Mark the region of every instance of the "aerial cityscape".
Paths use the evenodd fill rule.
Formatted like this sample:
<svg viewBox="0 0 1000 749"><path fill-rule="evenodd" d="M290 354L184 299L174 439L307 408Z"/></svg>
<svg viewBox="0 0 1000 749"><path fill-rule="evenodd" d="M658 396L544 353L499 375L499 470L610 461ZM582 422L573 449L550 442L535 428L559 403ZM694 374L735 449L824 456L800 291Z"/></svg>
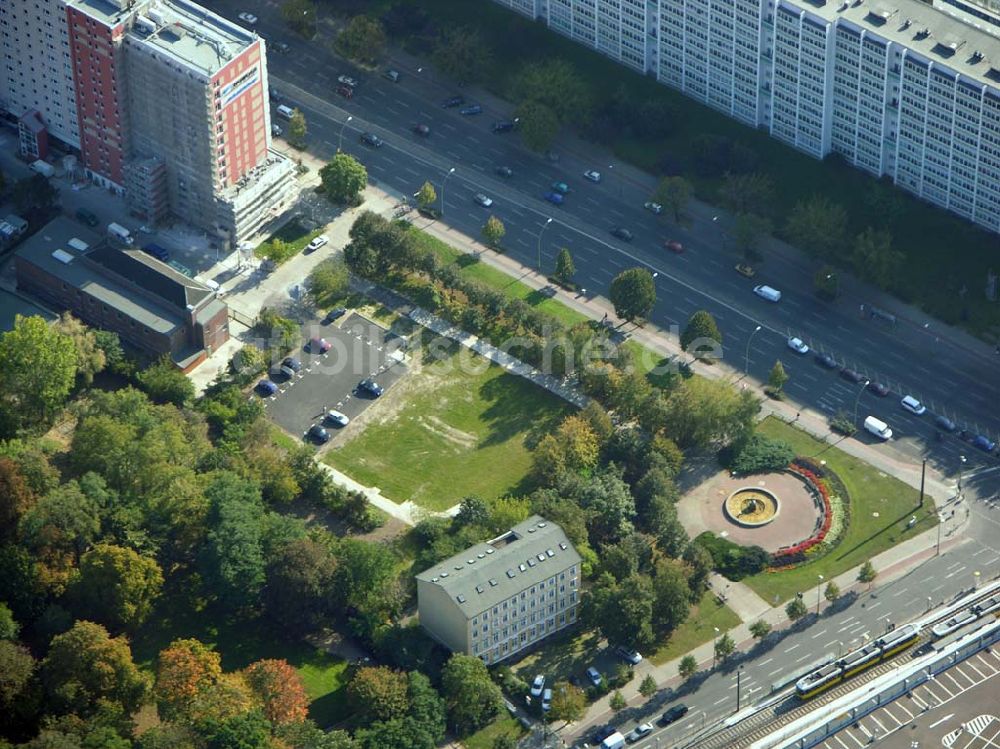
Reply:
<svg viewBox="0 0 1000 749"><path fill-rule="evenodd" d="M1000 704L989 682L1000 673L1000 1L968 0L0 0L0 749L907 749L992 749L1000 739Z"/></svg>

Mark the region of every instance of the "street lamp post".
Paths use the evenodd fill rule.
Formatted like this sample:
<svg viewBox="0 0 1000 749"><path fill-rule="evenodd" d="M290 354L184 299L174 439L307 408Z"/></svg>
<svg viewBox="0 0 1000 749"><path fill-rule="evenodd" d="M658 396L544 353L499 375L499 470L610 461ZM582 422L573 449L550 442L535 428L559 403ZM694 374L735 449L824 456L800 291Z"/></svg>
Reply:
<svg viewBox="0 0 1000 749"><path fill-rule="evenodd" d="M342 142L345 129L347 125L353 118L353 116L348 116L342 124L339 135L338 146L337 152L340 153L342 150Z"/></svg>
<svg viewBox="0 0 1000 749"><path fill-rule="evenodd" d="M762 325L757 325L748 337L745 354L745 374L748 375L749 363L749 356L751 343L755 335L762 329Z"/></svg>
<svg viewBox="0 0 1000 749"><path fill-rule="evenodd" d="M721 630L717 627L713 627L715 633L715 637L713 643L713 669L716 664L717 654L717 650L718 638Z"/></svg>
<svg viewBox="0 0 1000 749"><path fill-rule="evenodd" d="M834 287L833 296L835 300L839 295L839 276L834 273L830 273L825 276L827 281L834 280Z"/></svg>
<svg viewBox="0 0 1000 749"><path fill-rule="evenodd" d="M741 706L741 675L744 668L742 663L737 670L737 699L736 712L739 713Z"/></svg>
<svg viewBox="0 0 1000 749"><path fill-rule="evenodd" d="M936 556L940 554L941 532L941 527L945 519L943 513L938 513L938 517L939 521L937 528L937 533L936 550L935 554ZM930 599L928 596L928 600L930 603Z"/></svg>
<svg viewBox="0 0 1000 749"><path fill-rule="evenodd" d="M863 393L866 387L870 384L870 380L865 380L862 384L858 392L855 400L854 409L854 415L853 422L856 428L858 416L858 408L861 394Z"/></svg>
<svg viewBox="0 0 1000 749"><path fill-rule="evenodd" d="M978 590L978 586L981 573L978 570L973 572L974 578L974 590Z"/></svg>
<svg viewBox="0 0 1000 749"><path fill-rule="evenodd" d="M821 592L822 584L824 577L821 573L818 576L817 601L817 608L816 610L817 616L819 615L821 602Z"/></svg>
<svg viewBox="0 0 1000 749"><path fill-rule="evenodd" d="M542 272L541 249L541 244L542 236L546 228L552 223L553 219L548 217L539 232L537 239L537 261L536 266L539 273Z"/></svg>
<svg viewBox="0 0 1000 749"><path fill-rule="evenodd" d="M964 469L967 459L965 455L960 455L960 462L958 479L957 490L958 494L961 495L962 487L962 481Z"/></svg>
<svg viewBox="0 0 1000 749"><path fill-rule="evenodd" d="M445 190L448 179L456 170L456 167L451 167L448 171L446 175L442 184L441 197L441 216L443 219L445 212Z"/></svg>

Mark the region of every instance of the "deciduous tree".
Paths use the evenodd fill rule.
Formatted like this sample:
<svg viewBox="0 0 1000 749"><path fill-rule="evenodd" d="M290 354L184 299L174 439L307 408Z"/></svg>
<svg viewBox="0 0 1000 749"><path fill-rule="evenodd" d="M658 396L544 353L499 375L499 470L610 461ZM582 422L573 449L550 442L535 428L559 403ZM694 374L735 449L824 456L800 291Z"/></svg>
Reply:
<svg viewBox="0 0 1000 749"><path fill-rule="evenodd" d="M679 176L669 176L662 179L653 195L653 201L659 203L673 214L675 222L680 222L681 216L686 209L693 194L693 186L686 178Z"/></svg>
<svg viewBox="0 0 1000 749"><path fill-rule="evenodd" d="M751 634L756 640L760 640L767 636L771 632L772 628L768 622L764 620L758 620L750 624L748 628Z"/></svg>
<svg viewBox="0 0 1000 749"><path fill-rule="evenodd" d="M870 590L874 581L878 574L870 560L867 560L859 570L857 577L857 581L868 585L868 590Z"/></svg>
<svg viewBox="0 0 1000 749"><path fill-rule="evenodd" d="M714 646L714 651L716 659L721 662L726 660L735 650L735 642L728 632L716 639Z"/></svg>
<svg viewBox="0 0 1000 749"><path fill-rule="evenodd" d="M13 540L16 534L18 523L23 515L34 505L36 498L16 462L6 457L0 457L0 540Z"/></svg>
<svg viewBox="0 0 1000 749"><path fill-rule="evenodd" d="M570 283L576 271L572 257L568 249L564 247L560 249L556 259L554 277L559 281L563 283Z"/></svg>
<svg viewBox="0 0 1000 749"><path fill-rule="evenodd" d="M265 610L270 617L285 630L300 636L319 629L331 614L330 600L337 560L326 546L310 539L302 539L285 545L268 566L264 591Z"/></svg>
<svg viewBox="0 0 1000 749"><path fill-rule="evenodd" d="M53 638L49 651L41 665L42 682L48 696L49 704L55 713L72 713L85 718L94 713L104 701L117 705L128 714L135 712L143 702L148 689L148 680L134 664L127 640L123 637L110 637L104 628L92 622L79 621L68 631Z"/></svg>
<svg viewBox="0 0 1000 749"><path fill-rule="evenodd" d="M330 307L347 294L349 288L350 274L346 264L341 257L331 257L323 260L312 270L306 280L306 286L308 294L315 305L323 308Z"/></svg>
<svg viewBox="0 0 1000 749"><path fill-rule="evenodd" d="M410 707L407 678L405 673L382 666L376 667L364 667L357 670L347 688L348 699L356 716L365 723L391 720L406 715Z"/></svg>
<svg viewBox="0 0 1000 749"><path fill-rule="evenodd" d="M506 233L505 227L502 221L492 214L483 226L481 232L483 238L488 245L495 249L500 247L502 240Z"/></svg>
<svg viewBox="0 0 1000 749"><path fill-rule="evenodd" d="M621 691L617 689L611 696L609 703L609 707L616 713L619 713L627 707L627 703Z"/></svg>
<svg viewBox="0 0 1000 749"><path fill-rule="evenodd" d="M695 357L700 360L711 361L721 359L722 347L722 335L714 318L710 313L704 310L698 310L692 314L685 328L680 337L680 342L683 350L692 352Z"/></svg>
<svg viewBox="0 0 1000 749"><path fill-rule="evenodd" d="M11 437L18 429L46 422L62 407L72 389L77 371L77 350L72 338L51 328L42 317L16 315L13 329L0 335L0 359L3 363L0 373L0 410L4 415L0 420L0 430Z"/></svg>
<svg viewBox="0 0 1000 749"><path fill-rule="evenodd" d="M167 357L163 357L154 365L139 373L137 378L140 385L154 403L171 403L176 406L183 407L193 400L195 393L193 382Z"/></svg>
<svg viewBox="0 0 1000 749"><path fill-rule="evenodd" d="M808 610L802 598L798 596L794 598L786 605L785 610L786 614L791 621L794 622L800 619L807 614Z"/></svg>
<svg viewBox="0 0 1000 749"><path fill-rule="evenodd" d="M52 328L72 339L76 348L77 358L77 373L84 385L88 386L92 383L94 375L103 370L106 363L106 358L104 350L98 343L94 332L78 319L68 312L63 312Z"/></svg>
<svg viewBox="0 0 1000 749"><path fill-rule="evenodd" d="M656 681L652 674L648 673L641 682L639 688L639 693L644 697L648 699L656 693L658 689Z"/></svg>
<svg viewBox="0 0 1000 749"><path fill-rule="evenodd" d="M442 671L442 693L447 707L449 723L459 736L463 736L473 732L489 723L501 712L503 697L499 687L493 682L485 665L481 659L457 653L452 655Z"/></svg>
<svg viewBox="0 0 1000 749"><path fill-rule="evenodd" d="M592 98L587 82L574 68L569 62L558 58L525 63L511 83L510 88L514 99L520 102L536 102L548 107L562 123L584 123L590 119L592 106Z"/></svg>
<svg viewBox="0 0 1000 749"><path fill-rule="evenodd" d="M719 196L723 205L738 216L743 215L752 215L758 218L765 215L774 207L774 191L773 182L769 175L757 172L737 173L726 172L719 190Z"/></svg>
<svg viewBox="0 0 1000 749"><path fill-rule="evenodd" d="M806 251L824 258L835 257L843 247L847 226L847 214L843 207L834 203L824 196L816 195L795 204L787 220L785 230L790 240Z"/></svg>
<svg viewBox="0 0 1000 749"><path fill-rule="evenodd" d="M652 581L654 598L653 607L653 621L660 636L668 636L687 619L689 611L689 601L691 594L683 566L676 561L663 559L657 564L655 576Z"/></svg>
<svg viewBox="0 0 1000 749"><path fill-rule="evenodd" d="M155 601L159 595L163 584L163 575L156 561L141 555L130 549L108 544L99 544L81 556L79 577L73 584L71 592L84 618L103 623L115 630L133 629L144 622L151 612Z"/></svg>
<svg viewBox="0 0 1000 749"><path fill-rule="evenodd" d="M301 722L307 718L309 701L303 682L297 671L285 659L263 659L253 663L243 671L246 682L261 701L264 715L272 725Z"/></svg>
<svg viewBox="0 0 1000 749"><path fill-rule="evenodd" d="M586 710L587 703L585 694L582 689L565 681L558 681L553 688L549 717L553 721L575 722L582 718Z"/></svg>
<svg viewBox="0 0 1000 749"><path fill-rule="evenodd" d="M654 281L650 272L644 268L633 268L621 272L612 280L610 288L610 299L618 316L632 322L639 318L648 316L656 301L656 290Z"/></svg>
<svg viewBox="0 0 1000 749"><path fill-rule="evenodd" d="M18 699L28 684L38 665L28 649L19 643L11 640L0 640L0 709L11 714Z"/></svg>
<svg viewBox="0 0 1000 749"><path fill-rule="evenodd" d="M368 174L365 166L352 156L345 153L336 153L329 162L318 171L325 194L330 200L338 203L351 204L357 203L362 192L368 184Z"/></svg>
<svg viewBox="0 0 1000 749"><path fill-rule="evenodd" d="M768 384L772 391L776 393L781 393L785 384L787 383L789 376L785 370L781 361L777 359L769 374L768 380Z"/></svg>
<svg viewBox="0 0 1000 749"><path fill-rule="evenodd" d="M892 248L892 237L888 230L882 229L878 230L868 227L856 237L851 259L855 269L860 277L875 284L881 288L888 288L903 262L904 258L903 253Z"/></svg>
<svg viewBox="0 0 1000 749"><path fill-rule="evenodd" d="M835 602L841 596L841 590L835 581L830 580L824 590L824 596L827 601L831 603Z"/></svg>
<svg viewBox="0 0 1000 749"><path fill-rule="evenodd" d="M760 255L758 251L760 240L772 232L772 224L770 220L755 213L739 213L736 217L733 233L733 238L737 248L743 252L745 259L750 260L759 259Z"/></svg>
<svg viewBox="0 0 1000 749"><path fill-rule="evenodd" d="M301 150L305 148L308 131L308 124L305 116L303 112L295 107L289 120L287 130L287 141L294 147Z"/></svg>
<svg viewBox="0 0 1000 749"><path fill-rule="evenodd" d="M678 670L682 679L686 681L697 672L698 666L696 659L692 655L688 654L683 657L679 663Z"/></svg>
<svg viewBox="0 0 1000 749"><path fill-rule="evenodd" d="M317 15L315 3L311 0L284 0L281 9L282 19L296 32L307 38L312 38L315 34L317 23Z"/></svg>
<svg viewBox="0 0 1000 749"><path fill-rule="evenodd" d="M352 18L338 36L335 43L336 50L344 56L352 60L369 65L376 65L384 54L387 41L385 31L379 20L365 15L359 15Z"/></svg>
<svg viewBox="0 0 1000 749"><path fill-rule="evenodd" d="M433 63L440 72L456 81L460 85L480 81L494 63L493 51L479 30L470 26L446 28L441 35L432 55Z"/></svg>
<svg viewBox="0 0 1000 749"><path fill-rule="evenodd" d="M551 146L559 132L560 124L559 118L550 106L537 100L528 100L520 104L515 111L519 133L524 144L529 150L541 153L547 151Z"/></svg>
<svg viewBox="0 0 1000 749"><path fill-rule="evenodd" d="M216 652L196 639L181 639L174 641L158 655L154 694L160 716L168 720L174 720L183 715L194 698L217 683L222 676L221 656Z"/></svg>
<svg viewBox="0 0 1000 749"><path fill-rule="evenodd" d="M437 202L438 198L436 191L433 185L430 181L425 181L416 194L416 199L420 207L428 207L433 205Z"/></svg>

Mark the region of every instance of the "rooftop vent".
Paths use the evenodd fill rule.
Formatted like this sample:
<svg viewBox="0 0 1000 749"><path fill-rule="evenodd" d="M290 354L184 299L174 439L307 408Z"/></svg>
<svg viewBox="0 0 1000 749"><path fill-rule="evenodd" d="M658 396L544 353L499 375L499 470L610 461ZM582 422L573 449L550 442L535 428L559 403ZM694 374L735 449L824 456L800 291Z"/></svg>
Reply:
<svg viewBox="0 0 1000 749"><path fill-rule="evenodd" d="M546 550L546 554L548 557L552 557L554 556L554 552L551 548Z"/></svg>
<svg viewBox="0 0 1000 749"><path fill-rule="evenodd" d="M485 589L483 585L479 584L475 586L477 593L481 594L483 593Z"/></svg>
<svg viewBox="0 0 1000 749"><path fill-rule="evenodd" d="M527 532L530 533L534 533L536 530L536 528L532 527L530 528L529 528Z"/></svg>
<svg viewBox="0 0 1000 749"><path fill-rule="evenodd" d="M461 565L455 565L454 569L457 571L459 571L463 569Z"/></svg>
<svg viewBox="0 0 1000 749"><path fill-rule="evenodd" d="M439 578L437 577L432 577L431 580L432 583L435 583L439 581Z"/></svg>
<svg viewBox="0 0 1000 749"><path fill-rule="evenodd" d="M489 581L488 581L491 587L494 587L498 585L498 581L494 578L490 578Z"/></svg>
<svg viewBox="0 0 1000 749"><path fill-rule="evenodd" d="M539 522L537 525L538 528L543 528L547 526L547 523L545 522Z"/></svg>
<svg viewBox="0 0 1000 749"><path fill-rule="evenodd" d="M520 563L518 566L519 570L523 573L527 570L527 566L523 563Z"/></svg>
<svg viewBox="0 0 1000 749"><path fill-rule="evenodd" d="M560 549L563 550L567 550L568 547L566 543L564 542L560 542L559 545Z"/></svg>
<svg viewBox="0 0 1000 749"><path fill-rule="evenodd" d="M447 572L443 572L439 574L441 578L447 578L449 575L449 573Z"/></svg>
<svg viewBox="0 0 1000 749"><path fill-rule="evenodd" d="M85 251L89 248L88 244L79 238L73 237L66 243L71 247L81 252Z"/></svg>
<svg viewBox="0 0 1000 749"><path fill-rule="evenodd" d="M544 554L540 553L536 556L539 562L545 561L546 558Z"/></svg>
<svg viewBox="0 0 1000 749"><path fill-rule="evenodd" d="M515 573L512 569L508 569L506 572L508 578L512 579L515 577Z"/></svg>
<svg viewBox="0 0 1000 749"><path fill-rule="evenodd" d="M916 37L918 39L924 39L930 36L931 32L927 26L917 32Z"/></svg>
<svg viewBox="0 0 1000 749"><path fill-rule="evenodd" d="M466 602L466 597L462 594L460 594L456 596L456 601L457 599L458 603L463 604Z"/></svg>
<svg viewBox="0 0 1000 749"><path fill-rule="evenodd" d="M52 253L52 257L64 264L68 264L74 259L72 255L64 250L58 249Z"/></svg>
<svg viewBox="0 0 1000 749"><path fill-rule="evenodd" d="M495 549L490 548L492 549L486 549L486 554L491 554L495 553Z"/></svg>
<svg viewBox="0 0 1000 749"><path fill-rule="evenodd" d="M478 553L477 556L478 559L483 559L485 556L485 554L483 553Z"/></svg>
<svg viewBox="0 0 1000 749"><path fill-rule="evenodd" d="M902 24L901 29L903 30L907 29L911 26L911 22L912 23L910 19L905 19Z"/></svg>
<svg viewBox="0 0 1000 749"><path fill-rule="evenodd" d="M974 50L970 58L970 63L975 64L980 62L984 59L984 55L979 50Z"/></svg>
<svg viewBox="0 0 1000 749"><path fill-rule="evenodd" d="M528 558L527 561L528 566L533 568L537 563L534 558Z"/></svg>

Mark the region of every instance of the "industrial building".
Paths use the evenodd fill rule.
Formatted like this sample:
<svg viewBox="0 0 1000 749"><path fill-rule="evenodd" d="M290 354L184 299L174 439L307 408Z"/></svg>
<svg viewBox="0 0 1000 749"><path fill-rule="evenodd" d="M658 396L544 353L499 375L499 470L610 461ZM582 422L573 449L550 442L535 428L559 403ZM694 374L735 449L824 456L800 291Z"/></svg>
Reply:
<svg viewBox="0 0 1000 749"><path fill-rule="evenodd" d="M193 368L229 339L227 306L214 290L138 250L116 248L104 237L93 233L69 218L60 216L24 241L15 254L15 267L18 289L37 298L57 312L68 311L91 326L117 333L123 343L152 356L168 355L186 372Z"/></svg>
<svg viewBox="0 0 1000 749"><path fill-rule="evenodd" d="M30 2L0 2L0 49L7 64L0 70L0 107L19 120L24 158L45 158L49 138L57 139L68 152L78 153L83 173L93 182L127 198L132 214L153 223L171 214L206 231L231 248L252 235L291 201L294 187L294 163L272 149L265 44L258 35L187 0L41 0Z"/></svg>
<svg viewBox="0 0 1000 749"><path fill-rule="evenodd" d="M995 232L1000 231L1000 15L995 0L649 0L494 0L516 12L545 21L549 27L730 116L818 159L837 152L853 165L877 177L888 176L899 187Z"/></svg>
<svg viewBox="0 0 1000 749"><path fill-rule="evenodd" d="M420 623L430 635L452 651L480 657L488 665L508 658L576 621L580 595L580 557L560 527L535 515L500 536L477 545L438 564L416 576Z"/></svg>

